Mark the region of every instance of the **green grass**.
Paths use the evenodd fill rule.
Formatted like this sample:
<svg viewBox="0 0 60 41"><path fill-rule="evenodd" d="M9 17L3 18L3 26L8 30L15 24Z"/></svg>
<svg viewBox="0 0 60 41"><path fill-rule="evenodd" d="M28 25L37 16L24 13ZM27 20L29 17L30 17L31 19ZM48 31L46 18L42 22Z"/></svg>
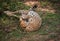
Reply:
<svg viewBox="0 0 60 41"><path fill-rule="evenodd" d="M40 35L50 35L49 38L54 38L56 36L50 35L50 33L58 33L56 32L58 27L57 26L58 24L60 24L60 17L59 14L53 14L53 13L49 13L47 12L45 13L45 15L43 13L40 15L43 21L42 24L41 28L38 31L27 33L26 32L25 33L21 29L19 29L20 27L18 26L16 27L17 29L15 29L13 30L13 29L11 29L12 30L10 33L7 33L9 35L8 37L12 38L11 37L21 38L26 36L27 37L28 36L28 37L36 34L40 34ZM7 27L9 25L9 26L12 26L14 24L14 22L16 22L19 23L17 21L18 21L16 18L13 17L9 17L5 15L4 16L0 17L0 21L1 23L0 23L3 27ZM0 36L1 38L0 38L1 40L4 41L5 39L4 37L6 37L5 35L3 36L3 33L0 34ZM3 28L1 29L3 32L4 30L2 30ZM4 32L4 35L6 32ZM2 37L4 40L2 40ZM11 18L9 19L9 18ZM13 24L12 24L13 23ZM12 25L11 24L12 24ZM59 31L59 30L58 30ZM30 40L29 40L30 41Z"/></svg>
<svg viewBox="0 0 60 41"><path fill-rule="evenodd" d="M46 36L43 35L48 35L48 38L52 39L56 39L58 36L59 33L60 35L60 27L59 29L60 25L60 14L59 13L55 13L45 12L46 13L39 11L41 12L38 12L42 19L42 23L41 27L38 31L32 32L28 32L30 33L25 32L20 28L19 23L19 19L18 19L14 17L10 17L4 14L1 14L0 17L0 41L10 41L10 38L14 38L13 41L14 39L18 40L16 39L21 40L23 38L27 38L27 41L36 41L41 39L36 39L36 37L39 38L43 39L41 40L44 41L45 41ZM29 6L25 6L22 2L17 2L19 3L11 3L6 5L10 5L8 7L8 9L12 11L20 9L29 9L30 7ZM43 6L46 6L47 3L43 3L42 7ZM1 6L2 10L4 6ZM57 32L57 36L56 34ZM19 8L19 6L20 6L20 7ZM6 29L8 30L5 30ZM52 34L51 35L51 33L52 33ZM53 33L54 33L54 34L53 35ZM34 37L34 35L35 35L35 36ZM40 37L40 36L41 36L42 37Z"/></svg>

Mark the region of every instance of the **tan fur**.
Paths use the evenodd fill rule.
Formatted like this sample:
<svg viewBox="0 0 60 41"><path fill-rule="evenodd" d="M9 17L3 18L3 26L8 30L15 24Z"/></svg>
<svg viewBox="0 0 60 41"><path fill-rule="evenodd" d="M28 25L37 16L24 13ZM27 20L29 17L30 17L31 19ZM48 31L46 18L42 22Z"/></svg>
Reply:
<svg viewBox="0 0 60 41"><path fill-rule="evenodd" d="M14 16L17 17L16 15L12 14L17 12L18 13L18 12L21 12L22 14L21 16L19 16L19 19L20 19L20 25L22 27L22 29L29 32L29 31L35 31L35 30L38 30L41 27L42 20L41 17L38 15L39 14L33 11L28 11L27 13L24 10L22 11L23 10L15 11L15 12L5 11L5 13L7 13L8 16ZM28 21L26 21L26 18ZM23 12L24 11L24 12Z"/></svg>
<svg viewBox="0 0 60 41"><path fill-rule="evenodd" d="M41 25L42 20L41 19L39 15L35 12L30 12L33 13L34 15L33 17L32 14L30 16L29 13L26 15L31 17L28 19L30 21L28 22L24 21L24 22L23 21L22 20L20 24L22 24L21 26L23 29L24 27L22 26L26 25L24 30L27 31L34 31L39 29ZM25 22L25 23L24 25L23 23L24 23ZM25 17L26 17L26 16L25 15Z"/></svg>
<svg viewBox="0 0 60 41"><path fill-rule="evenodd" d="M20 26L24 28L26 28L26 23L23 19L21 22L20 20Z"/></svg>

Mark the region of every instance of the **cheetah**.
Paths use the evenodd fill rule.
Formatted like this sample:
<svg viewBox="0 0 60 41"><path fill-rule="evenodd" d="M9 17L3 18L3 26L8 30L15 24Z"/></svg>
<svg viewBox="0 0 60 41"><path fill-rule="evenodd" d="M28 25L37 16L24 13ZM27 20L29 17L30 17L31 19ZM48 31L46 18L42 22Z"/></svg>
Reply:
<svg viewBox="0 0 60 41"><path fill-rule="evenodd" d="M4 13L5 13L9 16L14 16L18 18L19 18L21 28L25 31L30 32L30 31L34 31L38 30L41 26L42 22L42 20L38 13L33 10L38 6L34 6L28 10L18 10L13 12L9 11L4 11ZM15 13L22 14L19 16L15 15Z"/></svg>

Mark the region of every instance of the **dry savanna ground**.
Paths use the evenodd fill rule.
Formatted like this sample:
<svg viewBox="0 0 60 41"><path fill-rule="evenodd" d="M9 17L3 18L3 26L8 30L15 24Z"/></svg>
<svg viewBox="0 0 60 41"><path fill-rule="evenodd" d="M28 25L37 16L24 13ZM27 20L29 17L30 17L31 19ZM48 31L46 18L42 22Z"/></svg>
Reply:
<svg viewBox="0 0 60 41"><path fill-rule="evenodd" d="M25 32L20 28L20 26L19 26L19 19L16 18L16 17L10 17L2 13L2 14L0 14L0 41L60 41L60 11L59 11L60 10L59 6L60 7L60 5L57 3L56 5L55 3L49 3L49 2L41 2L41 4L39 8L38 7L36 11L37 11L37 12L41 17L42 18L42 25L41 25L41 28L38 30L33 32ZM11 5L10 6L12 6L12 7L7 7L10 10L13 9L13 10L16 10L16 8L18 8L18 9L29 9L30 7L27 6L23 7L24 5L20 3L18 5L20 4L21 7L20 8L18 8L19 6L15 8L14 8L15 5L13 4L14 6ZM12 4L12 3L11 4Z"/></svg>

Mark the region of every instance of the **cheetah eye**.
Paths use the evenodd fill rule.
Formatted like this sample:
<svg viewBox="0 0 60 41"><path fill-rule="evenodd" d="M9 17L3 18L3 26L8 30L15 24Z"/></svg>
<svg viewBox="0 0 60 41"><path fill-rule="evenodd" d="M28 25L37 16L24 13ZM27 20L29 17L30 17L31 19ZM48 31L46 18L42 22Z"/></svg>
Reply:
<svg viewBox="0 0 60 41"><path fill-rule="evenodd" d="M28 22L28 19L26 19L26 22Z"/></svg>

